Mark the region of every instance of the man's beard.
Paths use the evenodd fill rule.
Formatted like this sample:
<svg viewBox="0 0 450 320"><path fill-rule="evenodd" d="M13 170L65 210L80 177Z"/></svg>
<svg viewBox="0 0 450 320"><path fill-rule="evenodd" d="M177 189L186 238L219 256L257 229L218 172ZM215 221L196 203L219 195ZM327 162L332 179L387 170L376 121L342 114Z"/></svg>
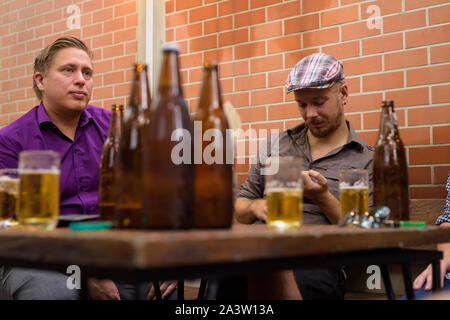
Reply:
<svg viewBox="0 0 450 320"><path fill-rule="evenodd" d="M309 120L305 122L306 126L310 131L313 136L317 138L323 138L328 136L337 130L342 120L343 113L340 109L335 119L331 122L329 126L318 128L311 126L310 125L310 124L315 122L319 123L323 121L322 120L316 121Z"/></svg>

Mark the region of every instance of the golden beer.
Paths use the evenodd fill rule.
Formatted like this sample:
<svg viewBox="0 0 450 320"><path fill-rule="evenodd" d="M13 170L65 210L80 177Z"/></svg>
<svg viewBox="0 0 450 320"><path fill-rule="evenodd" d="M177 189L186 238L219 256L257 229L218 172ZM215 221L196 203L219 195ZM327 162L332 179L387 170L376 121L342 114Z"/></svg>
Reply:
<svg viewBox="0 0 450 320"><path fill-rule="evenodd" d="M352 210L358 214L364 214L368 209L368 187L348 187L339 189L340 194L341 212L341 217L344 217L348 212Z"/></svg>
<svg viewBox="0 0 450 320"><path fill-rule="evenodd" d="M18 220L21 225L30 226L37 226L46 229L52 229L56 227L58 219L59 209L59 170L46 169L30 170L24 170L20 171L20 200Z"/></svg>
<svg viewBox="0 0 450 320"><path fill-rule="evenodd" d="M303 198L303 190L301 189L279 188L267 190L266 199L267 197L267 223L269 227L274 227L278 229L284 229L301 226L303 218L302 206Z"/></svg>
<svg viewBox="0 0 450 320"><path fill-rule="evenodd" d="M19 188L19 179L12 179L8 178L4 179L2 178L0 181L0 221L8 220L12 218L16 212L18 208L19 204L18 200Z"/></svg>

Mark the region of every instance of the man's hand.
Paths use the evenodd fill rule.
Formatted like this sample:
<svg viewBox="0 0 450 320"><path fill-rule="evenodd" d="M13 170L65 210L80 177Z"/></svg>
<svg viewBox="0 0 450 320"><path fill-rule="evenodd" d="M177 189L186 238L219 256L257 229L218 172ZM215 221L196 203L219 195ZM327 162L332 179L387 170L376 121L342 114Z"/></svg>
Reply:
<svg viewBox="0 0 450 320"><path fill-rule="evenodd" d="M256 199L238 198L235 203L235 207L234 218L239 222L245 224L249 224L254 223L256 219L259 219L266 222L267 216L267 201L264 199Z"/></svg>
<svg viewBox="0 0 450 320"><path fill-rule="evenodd" d="M177 287L177 281L175 280L169 280L167 281L160 281L159 283L161 294L162 299L167 299ZM156 300L156 297L155 290L152 282L149 285L150 290L147 296L147 300Z"/></svg>
<svg viewBox="0 0 450 320"><path fill-rule="evenodd" d="M328 192L328 182L326 178L318 172L313 170L308 170L306 171L302 171L303 189L303 194L314 202L319 204Z"/></svg>
<svg viewBox="0 0 450 320"><path fill-rule="evenodd" d="M265 199L254 199L256 200L252 200L252 202L249 206L249 208L254 214L256 218L262 220L262 221L266 221L267 219L267 200Z"/></svg>
<svg viewBox="0 0 450 320"><path fill-rule="evenodd" d="M96 300L120 300L119 292L115 284L112 280L105 279L101 279L103 280L92 278L88 278L88 292L91 299Z"/></svg>
<svg viewBox="0 0 450 320"><path fill-rule="evenodd" d="M413 289L415 290L419 290L423 285L425 282L425 287L424 289L429 292L432 288L432 267L430 264L415 280L413 284ZM446 273L450 271L450 258L446 258L448 259L442 259L440 262L440 270L441 274L440 281L440 287L443 288L444 282L444 277Z"/></svg>

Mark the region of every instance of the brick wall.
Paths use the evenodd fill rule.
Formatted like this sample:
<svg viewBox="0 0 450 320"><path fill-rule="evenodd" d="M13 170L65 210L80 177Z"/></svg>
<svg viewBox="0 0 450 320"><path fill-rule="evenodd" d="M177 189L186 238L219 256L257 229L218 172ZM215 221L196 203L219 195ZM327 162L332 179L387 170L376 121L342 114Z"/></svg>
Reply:
<svg viewBox="0 0 450 320"><path fill-rule="evenodd" d="M129 93L132 74L131 66L135 62L137 53L137 28L138 22L137 1L106 0L77 1L73 0L0 0L0 89L0 110L0 126L8 124L39 103L32 89L33 62L40 50L58 37L66 35L72 35L81 39L92 49L94 56L94 89L91 104L107 108L113 103L124 103ZM70 29L74 22L71 18L76 11L67 11L70 5L76 5L80 11L80 20L79 29ZM73 23L68 25L68 20Z"/></svg>
<svg viewBox="0 0 450 320"><path fill-rule="evenodd" d="M304 56L317 51L330 53L343 61L351 96L345 114L366 142L373 145L378 132L380 104L383 99L394 99L401 129L402 137L407 146L410 169L411 194L413 198L441 198L445 196L444 184L450 168L450 6L446 0L395 0L373 1L338 0L156 0L165 2L166 14L165 41L177 41L182 48L181 61L185 97L192 112L196 109L201 83L203 61L214 59L220 61L220 73L224 100L232 103L241 117L243 129L287 129L301 122L292 95L286 95L283 84L291 67ZM130 66L136 60L139 1L113 0L1 0L0 6L0 126L10 123L38 103L31 88L33 59L43 47L59 36L71 34L83 39L94 51L94 90L92 104L108 108L114 102L126 104L132 74ZM81 29L69 30L67 20L71 15L66 9L75 3L81 10ZM367 20L374 12L366 13L370 5L376 5L381 15L382 28L368 28ZM245 164L236 165L240 182L244 181L248 167L248 158ZM250 155L248 138L239 142Z"/></svg>
<svg viewBox="0 0 450 320"><path fill-rule="evenodd" d="M287 129L301 122L293 95L285 95L284 81L292 66L303 57L317 51L328 53L342 60L350 92L350 98L345 113L363 139L370 145L374 145L378 132L381 100L394 99L399 121L401 136L407 147L412 198L443 198L447 194L444 187L450 167L450 6L447 0L395 0L373 1L338 0L231 0L225 1L203 0L166 0L166 41L178 41L182 49L181 63L185 97L192 111L196 110L201 82L201 63L214 58L221 62L220 71L224 100L232 103L241 117L244 131L249 128ZM237 165L239 183L244 182L249 165L245 164ZM379 12L381 27L376 29L375 10ZM245 145L249 156L249 141L239 142Z"/></svg>

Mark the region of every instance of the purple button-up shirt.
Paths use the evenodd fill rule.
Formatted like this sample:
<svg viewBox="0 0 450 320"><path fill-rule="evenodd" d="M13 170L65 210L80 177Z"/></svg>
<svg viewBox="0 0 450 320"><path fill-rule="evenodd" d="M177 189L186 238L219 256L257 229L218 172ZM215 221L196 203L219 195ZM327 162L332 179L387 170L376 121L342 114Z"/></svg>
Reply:
<svg viewBox="0 0 450 320"><path fill-rule="evenodd" d="M41 105L37 106L12 123L0 130L0 168L18 168L18 153L24 150L52 150L59 153L61 162L60 185L60 214L98 214L99 165L102 147L107 135L111 113L110 111L97 107L88 105L81 115L73 141L62 133L50 120L41 101Z"/></svg>

